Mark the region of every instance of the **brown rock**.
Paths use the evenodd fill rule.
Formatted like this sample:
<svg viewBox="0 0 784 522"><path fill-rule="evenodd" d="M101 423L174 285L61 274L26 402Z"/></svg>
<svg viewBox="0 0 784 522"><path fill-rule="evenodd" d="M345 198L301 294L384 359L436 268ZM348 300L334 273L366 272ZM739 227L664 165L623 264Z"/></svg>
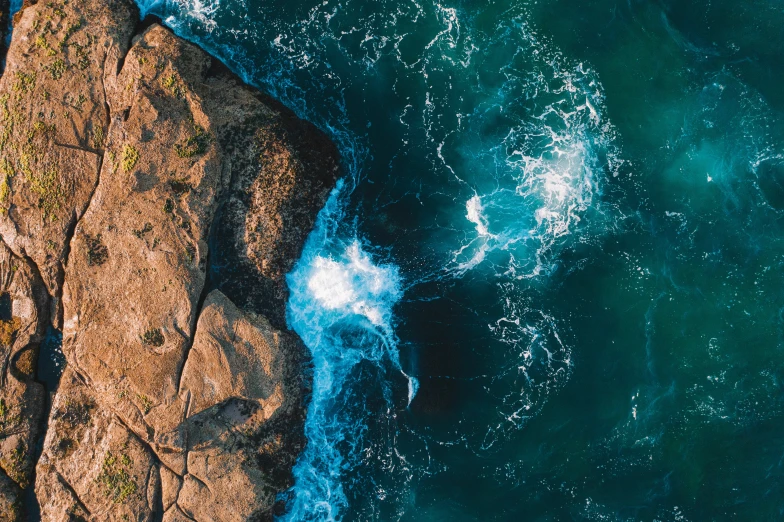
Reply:
<svg viewBox="0 0 784 522"><path fill-rule="evenodd" d="M35 464L34 449L41 430L46 399L43 386L33 380L37 361L38 343L43 339L47 317L38 312L47 308L47 297L44 286L33 265L27 261L14 256L4 244L0 243L0 474L5 474L21 488L27 487L31 481Z"/></svg>
<svg viewBox="0 0 784 522"><path fill-rule="evenodd" d="M0 522L17 522L22 520L21 490L17 484L4 474L0 472Z"/></svg>
<svg viewBox="0 0 784 522"><path fill-rule="evenodd" d="M201 110L198 82L210 59L196 47L186 44L159 26L149 29L130 50L117 82L126 87L109 96L114 115L108 138L108 151L93 202L76 229L64 289L64 352L67 358L138 434L162 430L154 412L175 400L187 348L191 342L199 301L206 279L209 230L218 201L217 195L226 188L228 172L221 166L221 152L209 133L213 132L210 118ZM177 146L199 133L198 150L189 155L177 154ZM173 187L187 186L178 197Z"/></svg>
<svg viewBox="0 0 784 522"><path fill-rule="evenodd" d="M99 2L41 2L27 7L18 14L14 28L13 43L8 52L6 69L0 81L0 205L0 234L15 254L29 256L36 263L51 295L59 296L68 244L74 225L84 212L96 185L109 118L104 85L112 82L121 58L127 50L137 15L136 9L130 0L110 0Z"/></svg>
<svg viewBox="0 0 784 522"><path fill-rule="evenodd" d="M213 72L211 59L198 48L181 40L159 26L151 26L132 46L116 84L125 87L108 96L114 117L109 131L107 156L93 203L76 229L64 292L64 353L99 393L114 397L125 392L125 400L116 401L116 410L136 433L163 432L172 422L156 410L166 410L176 399L187 348L192 341L198 305L206 281L209 233L220 200L229 197L232 181L241 176L261 178L273 176L258 147L230 148L232 136L240 140L277 130L290 115L265 104L256 92L239 84L224 71ZM336 161L327 156L328 183L301 183L302 195L316 202L307 218L292 224L294 238L301 237L299 248L315 218L318 204L323 202L336 174ZM283 134L274 146L293 157L296 149ZM283 209L290 204L269 193L268 206ZM295 173L275 173L280 177L294 177ZM286 169L301 159L280 165ZM275 228L269 235L281 234L283 229ZM285 190L278 197L292 197Z"/></svg>
<svg viewBox="0 0 784 522"><path fill-rule="evenodd" d="M154 455L118 418L100 404L99 400L74 371L67 369L63 376L53 405L45 442L45 450L38 465L39 478L36 487L43 520L68 520L69 515L77 515L94 520L149 520L156 506L160 482L158 467Z"/></svg>
<svg viewBox="0 0 784 522"><path fill-rule="evenodd" d="M35 485L44 520L243 520L269 517L276 494L291 484L290 469L303 444L305 347L293 333L285 332L285 273L292 267L339 173L336 149L323 134L272 99L249 87L202 51L155 24L133 37L138 14L131 0L82 0L78 2L29 2L17 18L6 71L0 81L0 235L11 251L0 250L0 286L3 281L3 258L22 266L10 280L14 317L12 346L4 352L9 376L0 393L20 409L19 434L0 440L0 465L22 487L31 477L33 452L25 453L19 477L4 463L20 444L33 448L44 402L43 388L32 380L35 358L32 351L48 318L63 330L63 349L68 365L52 407ZM0 502L15 502L20 488L5 490L0 476Z"/></svg>
<svg viewBox="0 0 784 522"><path fill-rule="evenodd" d="M179 492L182 486L182 478L166 467L162 467L160 470L161 474L162 504L164 511L168 511L176 503Z"/></svg>
<svg viewBox="0 0 784 522"><path fill-rule="evenodd" d="M304 348L296 337L273 329L265 318L251 313L245 314L237 308L220 291L213 291L208 295L198 322L196 337L183 371L180 393L189 397L189 407L186 416L190 417L231 398L255 402L265 411L265 417L269 418L281 407L289 408L299 400L300 386L297 376L301 371L296 365L302 363ZM284 399L290 403L283 404Z"/></svg>
<svg viewBox="0 0 784 522"><path fill-rule="evenodd" d="M259 122L247 116L256 112L246 111L246 117L219 137L227 151L249 151L232 159L232 187L222 205L220 216L216 223L214 263L225 268L215 285L241 308L264 314L276 328L285 328L285 301L287 294L284 278L300 255L306 239L314 224L316 215L326 202L330 188L335 184L339 172L336 149L314 126L304 124L277 102L257 93L252 93L278 112L277 119ZM240 92L248 89L237 85Z"/></svg>
<svg viewBox="0 0 784 522"><path fill-rule="evenodd" d="M290 469L303 444L304 347L295 335L277 330L259 312L269 313L281 325L284 306L283 275L293 264L338 173L335 149L324 136L276 103L245 86L196 47L155 24L135 39L118 74L103 77L110 114L98 184L74 230L63 283L63 350L71 367L57 395L39 468L37 489L45 520L61 520L69 510L91 520L119 520L124 515L144 521L160 513L168 520L244 520L269 514L277 493L291 484ZM266 283L259 293L245 279L213 274L215 286L229 289L240 301L240 309L218 290L206 295L212 244L248 277ZM135 476L134 494L109 502L100 495L107 476L121 476ZM72 405L90 413L85 430L64 421ZM134 448L124 468L116 471L119 443Z"/></svg>
<svg viewBox="0 0 784 522"><path fill-rule="evenodd" d="M177 501L178 507L191 518L202 521L238 521L269 512L277 493L291 485L289 472L304 442L301 432L291 427L301 423L303 386L301 380L305 348L295 335L274 330L264 317L240 311L220 292L214 291L207 298L198 323L194 344L184 369L180 395L187 406L186 420L178 429L183 430L187 456L187 473Z"/></svg>

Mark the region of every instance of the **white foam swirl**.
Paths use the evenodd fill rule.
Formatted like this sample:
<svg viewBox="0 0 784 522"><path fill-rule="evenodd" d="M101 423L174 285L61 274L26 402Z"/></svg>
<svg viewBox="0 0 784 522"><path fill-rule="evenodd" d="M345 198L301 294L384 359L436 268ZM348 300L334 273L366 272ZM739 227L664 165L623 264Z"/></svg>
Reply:
<svg viewBox="0 0 784 522"><path fill-rule="evenodd" d="M345 184L341 181L319 216L317 224L306 245L302 256L287 279L291 294L288 305L288 323L300 336L311 351L314 368L312 396L306 423L307 446L294 469L295 484L284 520L337 520L348 504L341 478L348 459L356 458L357 446L341 450L341 442L357 438L357 433L363 431L366 420L356 409L362 410L362 405L346 404L343 396L356 382L351 376L359 363L369 363L381 366L388 365L401 372L393 326L393 308L402 296L400 273L394 265L375 263L356 238L344 241L327 233L341 214L341 191ZM409 402L417 389L416 380L409 378Z"/></svg>

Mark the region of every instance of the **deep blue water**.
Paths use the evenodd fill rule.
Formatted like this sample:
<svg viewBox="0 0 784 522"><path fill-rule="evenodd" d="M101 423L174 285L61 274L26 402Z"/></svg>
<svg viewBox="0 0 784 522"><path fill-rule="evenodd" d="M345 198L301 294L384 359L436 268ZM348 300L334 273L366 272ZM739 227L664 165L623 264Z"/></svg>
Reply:
<svg viewBox="0 0 784 522"><path fill-rule="evenodd" d="M331 135L343 155L347 174L329 200L289 280L288 320L314 354L315 378L307 425L308 446L297 464L285 520L405 520L428 521L519 520L780 520L784 518L784 233L784 4L777 0L501 0L437 2L433 0L166 0L141 4L180 34L201 44L252 83L264 89Z"/></svg>

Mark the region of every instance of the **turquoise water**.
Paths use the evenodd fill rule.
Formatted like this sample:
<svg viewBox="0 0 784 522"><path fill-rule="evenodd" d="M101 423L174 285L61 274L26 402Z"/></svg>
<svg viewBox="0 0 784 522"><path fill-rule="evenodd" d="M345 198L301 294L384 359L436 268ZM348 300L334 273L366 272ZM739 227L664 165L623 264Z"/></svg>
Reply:
<svg viewBox="0 0 784 522"><path fill-rule="evenodd" d="M203 45L249 81L266 90L329 133L342 152L347 175L334 192L288 281L291 294L287 321L304 339L314 357L314 389L307 421L308 446L295 468L295 486L283 495L289 509L281 520L414 520L418 521L529 520L781 520L784 516L784 213L784 5L775 0L594 0L395 1L387 0L170 0L142 4L180 34Z"/></svg>

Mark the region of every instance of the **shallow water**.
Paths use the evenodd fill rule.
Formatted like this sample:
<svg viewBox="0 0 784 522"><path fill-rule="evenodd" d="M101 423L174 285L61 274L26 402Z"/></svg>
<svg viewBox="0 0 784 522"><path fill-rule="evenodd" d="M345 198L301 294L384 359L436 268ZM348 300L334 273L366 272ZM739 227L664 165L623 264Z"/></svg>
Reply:
<svg viewBox="0 0 784 522"><path fill-rule="evenodd" d="M335 190L288 281L291 293L288 320L314 354L314 389L307 422L308 445L297 465L285 520L777 520L784 516L784 409L783 238L784 180L784 7L777 0L593 0L405 1L401 0L164 0L142 4L182 35L200 43L252 83L268 91L331 135L343 155L347 175Z"/></svg>

